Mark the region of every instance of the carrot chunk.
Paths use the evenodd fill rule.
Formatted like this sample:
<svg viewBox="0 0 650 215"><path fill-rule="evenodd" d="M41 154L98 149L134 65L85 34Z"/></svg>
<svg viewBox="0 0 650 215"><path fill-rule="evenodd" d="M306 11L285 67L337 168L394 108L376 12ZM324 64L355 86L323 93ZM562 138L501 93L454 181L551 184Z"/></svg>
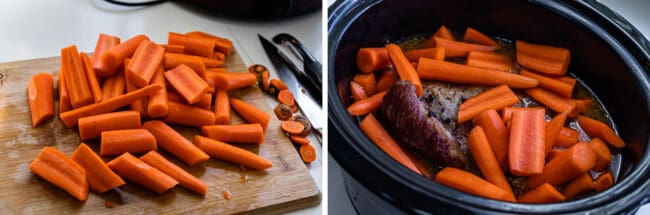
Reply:
<svg viewBox="0 0 650 215"><path fill-rule="evenodd" d="M434 37L435 43L435 48L444 48L446 57L450 58L459 57L466 57L470 51L475 51L492 52L497 48L494 46L482 45L463 42L456 41L438 37Z"/></svg>
<svg viewBox="0 0 650 215"><path fill-rule="evenodd" d="M390 59L387 50L382 47L377 48L361 48L358 52L356 58L356 64L359 69L362 73L370 73L378 70L387 68L390 64Z"/></svg>
<svg viewBox="0 0 650 215"><path fill-rule="evenodd" d="M570 62L570 53L568 49L544 45L530 43L518 40L515 43L517 63L525 67L544 74L558 76L562 76L566 74L568 66Z"/></svg>
<svg viewBox="0 0 650 215"><path fill-rule="evenodd" d="M131 62L126 66L126 72L125 74L132 83L136 86L140 88L146 86L151 80L156 72L162 61L164 52L164 48L148 40L144 40L138 46L136 50L133 55Z"/></svg>
<svg viewBox="0 0 650 215"><path fill-rule="evenodd" d="M159 91L150 96L147 103L147 113L149 117L154 118L160 118L165 116L168 114L169 110L167 95L167 89L168 88L164 87ZM162 65L159 65L154 76L151 81L152 84L157 84L165 86L166 82L164 75L164 70Z"/></svg>
<svg viewBox="0 0 650 215"><path fill-rule="evenodd" d="M518 102L518 98L507 85L501 85L501 86L490 89L483 92L467 100L460 105L458 113L458 117L457 121L461 124L470 120L475 116L485 111L492 109L499 110L505 107L513 105Z"/></svg>
<svg viewBox="0 0 650 215"><path fill-rule="evenodd" d="M83 202L87 199L88 193L88 184L86 172L81 166L58 150L51 147L44 147L37 157L30 163L29 168L32 172L65 191L78 200Z"/></svg>
<svg viewBox="0 0 650 215"><path fill-rule="evenodd" d="M545 137L544 139L546 147L545 148L545 153L548 154L551 150L553 146L558 138L558 136L560 133L566 120L567 116L565 113L560 113L551 119L551 121L546 125L545 132Z"/></svg>
<svg viewBox="0 0 650 215"><path fill-rule="evenodd" d="M101 133L100 154L102 156L113 156L125 153L139 154L154 150L157 150L156 139L147 129L125 129L123 130L118 130L106 131Z"/></svg>
<svg viewBox="0 0 650 215"><path fill-rule="evenodd" d="M360 126L361 130L366 134L368 138L389 156L407 168L421 175L423 174L417 168L414 163L406 153L402 149L399 145L390 135L376 119L372 114L368 114L361 122L359 126Z"/></svg>
<svg viewBox="0 0 650 215"><path fill-rule="evenodd" d="M530 176L526 182L526 188L533 188L544 183L548 183L552 185L560 185L567 182L592 168L596 162L596 155L592 148L587 144L583 142L580 142L567 150L566 152L560 154L545 165L541 174Z"/></svg>
<svg viewBox="0 0 650 215"><path fill-rule="evenodd" d="M611 156L611 152L608 147L601 139L595 138L594 137L589 144L589 146L593 149L596 154L597 160L595 166L591 169L597 172L606 170L609 166L611 162L612 157Z"/></svg>
<svg viewBox="0 0 650 215"><path fill-rule="evenodd" d="M494 53L490 52L474 51L470 51L466 59L466 65L481 68L497 70L501 71L508 72L515 69L512 59L508 56L501 54Z"/></svg>
<svg viewBox="0 0 650 215"><path fill-rule="evenodd" d="M534 79L512 73L508 73L496 70L480 68L443 61L421 58L418 63L417 73L422 80L431 80L448 82L460 84L470 84L477 85L496 86L505 84L514 89L523 89L536 87L538 85L538 81Z"/></svg>
<svg viewBox="0 0 650 215"><path fill-rule="evenodd" d="M254 74L250 73L215 73L213 79L216 87L221 90L229 90L243 88L252 86L256 84L256 78Z"/></svg>
<svg viewBox="0 0 650 215"><path fill-rule="evenodd" d="M100 33L91 59L92 66L98 76L103 77L109 76L113 71L109 71L103 64L102 59L102 55L106 52L111 48L119 44L120 44L120 38L112 35Z"/></svg>
<svg viewBox="0 0 650 215"><path fill-rule="evenodd" d="M512 117L510 125L509 150L509 162L510 170L514 175L521 176L527 176L539 174L543 172L545 162L546 146L544 142L545 134L545 111L542 109L530 109L514 111Z"/></svg>
<svg viewBox="0 0 650 215"><path fill-rule="evenodd" d="M387 91L383 91L365 99L356 102L350 105L347 109L349 113L355 116L360 116L368 114L378 110L383 102L383 97L386 95Z"/></svg>
<svg viewBox="0 0 650 215"><path fill-rule="evenodd" d="M521 203L550 203L561 202L566 199L557 189L548 183L544 183L544 184L520 196L517 201Z"/></svg>
<svg viewBox="0 0 650 215"><path fill-rule="evenodd" d="M88 84L88 79L79 54L75 45L72 45L65 48L61 49L61 68L65 74L65 82L68 95L69 95L71 104L73 108L79 108L94 103L93 97Z"/></svg>
<svg viewBox="0 0 650 215"><path fill-rule="evenodd" d="M215 112L215 124L229 124L231 123L230 116L231 115L230 108L230 104L229 97L227 91L221 90L216 90L215 95L214 114Z"/></svg>
<svg viewBox="0 0 650 215"><path fill-rule="evenodd" d="M161 194L177 185L179 182L166 174L135 157L127 152L107 163L109 167L118 174L132 181L157 193Z"/></svg>
<svg viewBox="0 0 650 215"><path fill-rule="evenodd" d="M419 75L414 68L410 63L399 46L395 44L386 44L386 50L388 51L391 61L395 67L398 74L401 80L411 82L416 88L416 95L420 96L422 93L422 86Z"/></svg>
<svg viewBox="0 0 650 215"><path fill-rule="evenodd" d="M155 151L151 151L146 154L140 157L140 160L159 170L164 173L178 181L180 186L184 187L197 193L201 195L205 196L207 189L207 185L203 182L178 166L171 162Z"/></svg>
<svg viewBox="0 0 650 215"><path fill-rule="evenodd" d="M499 45L496 40L488 36L473 28L469 27L468 27L463 38L463 41L466 42L474 43L484 45L493 46L498 47Z"/></svg>
<svg viewBox="0 0 650 215"><path fill-rule="evenodd" d="M562 127L554 143L554 145L567 148L571 147L577 143L579 138L579 133L575 130L570 128L564 127Z"/></svg>
<svg viewBox="0 0 650 215"><path fill-rule="evenodd" d="M269 161L251 152L222 142L198 135L195 135L193 143L199 148L214 158L223 160L246 166L252 168L259 170L267 169L272 167L272 163Z"/></svg>
<svg viewBox="0 0 650 215"><path fill-rule="evenodd" d="M509 146L508 131L504 123L501 118L498 114L493 108L475 116L472 121L474 126L480 126L484 131L492 150L497 161L502 170L506 170L508 167L508 148Z"/></svg>
<svg viewBox="0 0 650 215"><path fill-rule="evenodd" d="M509 193L513 199L515 198L508 181L505 176L495 155L484 131L480 126L475 126L470 133L467 141L470 151L478 166L483 176L487 181Z"/></svg>
<svg viewBox="0 0 650 215"><path fill-rule="evenodd" d="M93 103L97 103L101 101L103 97L101 88L99 84L99 81L92 66L92 64L90 58L87 54L82 52L81 54L80 52L80 58L82 62L82 65L86 74L86 76L88 80L88 84L91 94L93 98Z"/></svg>
<svg viewBox="0 0 650 215"><path fill-rule="evenodd" d="M86 175L89 186L92 191L99 193L103 193L107 191L126 184L125 183L122 178L115 174L93 150L85 144L81 143L73 153L70 158L82 167L86 171Z"/></svg>
<svg viewBox="0 0 650 215"><path fill-rule="evenodd" d="M141 121L140 113L136 111L122 111L118 112L114 112L102 114L80 118L78 121L78 126L80 138L83 141L99 138L102 132L111 130L132 129L141 128Z"/></svg>
<svg viewBox="0 0 650 215"><path fill-rule="evenodd" d="M455 189L464 192L486 198L504 201L515 202L515 199L506 191L496 186L469 172L459 169L451 167L445 167L435 175L435 181L441 184Z"/></svg>
<svg viewBox="0 0 650 215"><path fill-rule="evenodd" d="M595 180L595 188L597 192L601 192L609 188L613 185L614 181L613 177L610 171L606 173L602 174Z"/></svg>
<svg viewBox="0 0 650 215"><path fill-rule="evenodd" d="M586 172L578 176L569 182L564 188L562 192L564 196L568 199L573 199L580 196L581 195L589 192L595 189L594 183L590 173Z"/></svg>
<svg viewBox="0 0 650 215"><path fill-rule="evenodd" d="M256 107L241 100L233 98L230 98L230 104L233 110L247 122L250 123L259 123L265 132L271 117L269 114L257 108Z"/></svg>
<svg viewBox="0 0 650 215"><path fill-rule="evenodd" d="M615 133L613 129L608 126L604 123L584 116L578 116L578 123L583 130L589 135L593 137L599 138L603 140L607 143L617 148L621 148L625 147L625 142Z"/></svg>
<svg viewBox="0 0 650 215"><path fill-rule="evenodd" d="M169 32L168 37L168 44L173 45L180 45L184 46L184 51L186 51L196 55L211 58L214 52L215 42L214 40L198 37L194 37L186 35L176 33L172 32Z"/></svg>
<svg viewBox="0 0 650 215"><path fill-rule="evenodd" d="M574 117L578 115L578 110L575 103L571 102L571 100L562 97L554 93L538 87L537 88L533 88L525 90L525 93L531 97L536 101L548 107L554 111L560 113L566 113L570 117Z"/></svg>
<svg viewBox="0 0 650 215"><path fill-rule="evenodd" d="M208 88L208 84L200 77L189 67L181 64L175 68L164 73L166 79L170 84L189 104L193 104L198 102L202 99L206 92Z"/></svg>
<svg viewBox="0 0 650 215"><path fill-rule="evenodd" d="M209 125L213 125L215 121L215 115L212 111L202 108L171 101L168 102L169 109L168 113L163 119L166 123L181 125L196 127L206 126Z"/></svg>
<svg viewBox="0 0 650 215"><path fill-rule="evenodd" d="M426 48L424 49L410 50L405 52L405 55L407 59L411 62L416 62L422 57L439 60L444 60L445 56L445 49L443 48Z"/></svg>
<svg viewBox="0 0 650 215"><path fill-rule="evenodd" d="M53 79L52 75L45 73L40 73L33 76L30 80L27 87L27 94L30 111L32 122L32 126L35 127L39 125L48 119L54 116L54 110Z"/></svg>
<svg viewBox="0 0 650 215"><path fill-rule="evenodd" d="M110 76L114 74L121 65L123 65L125 59L132 57L137 48L143 41L150 39L144 35L137 35L107 50L101 57L102 63L105 69L101 76Z"/></svg>
<svg viewBox="0 0 650 215"><path fill-rule="evenodd" d="M191 143L175 130L163 122L158 120L152 120L144 123L142 127L146 129L155 136L157 145L161 148L183 161L190 166L194 166L198 164L206 162L210 157Z"/></svg>
<svg viewBox="0 0 650 215"><path fill-rule="evenodd" d="M227 125L215 125L205 126L201 127L201 133L205 136L209 138L224 142L231 143L244 143L259 144L263 143L264 139L264 133L263 129L261 125L257 123L253 124L249 124Z"/></svg>

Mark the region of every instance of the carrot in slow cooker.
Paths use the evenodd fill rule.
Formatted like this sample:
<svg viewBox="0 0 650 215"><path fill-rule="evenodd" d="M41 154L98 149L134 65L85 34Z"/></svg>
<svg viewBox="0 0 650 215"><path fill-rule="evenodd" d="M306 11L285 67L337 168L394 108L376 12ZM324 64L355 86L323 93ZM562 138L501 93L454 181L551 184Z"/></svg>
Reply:
<svg viewBox="0 0 650 215"><path fill-rule="evenodd" d="M48 119L54 116L54 99L53 78L51 74L45 73L38 73L32 77L28 83L26 91L27 91L28 102L31 116L32 126L35 127L39 125Z"/></svg>
<svg viewBox="0 0 650 215"><path fill-rule="evenodd" d="M81 166L63 154L63 153L56 149L51 147L44 147L37 157L30 163L29 168L32 172L58 187L64 190L76 199L83 202L87 199L88 193L88 184L86 172Z"/></svg>
<svg viewBox="0 0 650 215"><path fill-rule="evenodd" d="M134 101L130 103L129 108L130 106L130 110L132 110L140 112L142 118L146 118L148 117L147 108L148 104L147 103L148 101L146 97L145 98L139 99ZM124 72L125 82L125 88L127 93L139 89L133 82L132 77L128 75L126 75L127 73L126 69L124 69L123 74ZM124 63L125 68L130 64L130 59L126 59ZM162 85L160 86L164 86L166 85Z"/></svg>
<svg viewBox="0 0 650 215"><path fill-rule="evenodd" d="M368 138L389 156L407 168L421 175L423 175L408 155L404 152L400 146L390 135L373 115L374 114L368 114L361 122L359 125L361 130L366 134Z"/></svg>
<svg viewBox="0 0 650 215"><path fill-rule="evenodd" d="M159 194L161 194L177 185L179 182L168 175L144 162L127 152L107 163L108 166L119 175L128 179Z"/></svg>
<svg viewBox="0 0 650 215"><path fill-rule="evenodd" d="M445 167L435 175L435 181L441 184L469 194L491 199L504 201L515 202L514 197L506 191L471 173L463 170L451 167Z"/></svg>
<svg viewBox="0 0 650 215"><path fill-rule="evenodd" d="M252 124L223 125L215 125L205 126L201 127L201 134L209 138L224 142L231 143L246 143L259 144L263 143L264 139L264 132L261 125L257 123ZM297 123L301 126L303 124ZM302 132L302 129L299 131Z"/></svg>
<svg viewBox="0 0 650 215"><path fill-rule="evenodd" d="M498 114L494 109L490 109L477 115L473 118L472 122L474 126L480 126L483 130L491 147L492 152L502 170L506 170L508 166L508 137L508 131L500 116Z"/></svg>
<svg viewBox="0 0 650 215"><path fill-rule="evenodd" d="M198 164L206 162L209 158L209 156L191 143L175 130L160 120L152 120L144 123L142 126L155 136L157 145L164 150L178 158L190 166L194 166Z"/></svg>
<svg viewBox="0 0 650 215"><path fill-rule="evenodd" d="M589 192L595 189L594 181L593 180L590 173L589 172L585 172L572 180L563 188L562 193L567 199L573 199L581 195Z"/></svg>
<svg viewBox="0 0 650 215"><path fill-rule="evenodd" d="M523 203L550 203L561 202L566 199L557 189L548 183L544 183L544 184L528 192L521 195L517 200L518 202Z"/></svg>
<svg viewBox="0 0 650 215"><path fill-rule="evenodd" d="M171 162L155 151L151 151L146 154L140 157L140 160L157 169L178 181L180 186L184 187L197 193L201 195L205 196L208 188L206 184L200 180L178 166Z"/></svg>
<svg viewBox="0 0 650 215"><path fill-rule="evenodd" d="M513 112L510 125L509 142L509 153L508 151L510 172L514 175L519 176L528 176L542 173L544 168L546 151L546 146L544 140L545 136L545 111L542 109L527 109L525 110L518 110Z"/></svg>
<svg viewBox="0 0 650 215"><path fill-rule="evenodd" d="M576 79L566 76L568 78L562 78L562 79L555 77L551 77L539 74L523 69L520 72L521 75L535 79L539 82L539 87L555 93L565 98L571 98L572 93L576 82Z"/></svg>
<svg viewBox="0 0 650 215"><path fill-rule="evenodd" d="M466 65L476 67L496 70L508 72L515 69L512 59L508 56L501 54L490 52L474 51L470 51L466 59Z"/></svg>
<svg viewBox="0 0 650 215"><path fill-rule="evenodd" d="M194 127L198 127L210 125L213 125L215 120L215 116L213 112L207 109L202 108L181 103L172 101L169 101L168 104L169 110L167 115L163 119L166 123L180 125L190 126Z"/></svg>
<svg viewBox="0 0 650 215"><path fill-rule="evenodd" d="M462 57L466 57L470 51L475 51L492 52L496 49L495 46L491 46L475 44L445 39L444 38L434 37L435 43L436 48L445 48L445 55L447 58Z"/></svg>
<svg viewBox="0 0 650 215"><path fill-rule="evenodd" d="M104 101L108 99L119 95L123 95L125 92L125 83L123 74L123 70L113 75L105 78L102 83L102 101Z"/></svg>
<svg viewBox="0 0 650 215"><path fill-rule="evenodd" d="M601 139L597 138L593 138L589 144L589 146L593 149L596 154L597 160L595 166L591 169L598 172L606 170L609 166L612 158L611 157L611 152L608 147Z"/></svg>
<svg viewBox="0 0 650 215"><path fill-rule="evenodd" d="M363 73L371 73L378 70L384 69L389 67L390 63L390 59L387 52L386 48L382 47L374 47L372 48L360 48L356 56L356 64L359 70Z"/></svg>
<svg viewBox="0 0 650 215"><path fill-rule="evenodd" d="M262 127L265 132L270 120L271 116L267 113L250 104L238 99L234 98L230 98L229 102L232 109L242 118L249 123L259 123Z"/></svg>
<svg viewBox="0 0 650 215"><path fill-rule="evenodd" d="M378 79L376 90L380 92L389 90L394 84L397 81L398 77L396 73L394 71L390 70L386 70L380 74L379 77L379 81Z"/></svg>
<svg viewBox="0 0 650 215"><path fill-rule="evenodd" d="M473 28L469 27L468 26L464 35L463 40L465 42L475 43L483 45L493 46L498 47L499 45L496 40L488 36Z"/></svg>
<svg viewBox="0 0 650 215"><path fill-rule="evenodd" d="M81 143L73 153L70 158L82 167L86 171L86 175L89 186L92 191L99 193L103 193L114 188L124 185L125 183L123 179L112 171L96 153L89 147L85 143Z"/></svg>
<svg viewBox="0 0 650 215"><path fill-rule="evenodd" d="M577 143L579 138L579 133L575 130L571 128L563 127L561 127L557 137L554 143L552 143L556 146L564 147L567 148L571 147Z"/></svg>
<svg viewBox="0 0 650 215"><path fill-rule="evenodd" d="M255 85L257 81L256 77L254 74L246 72L247 73L235 73L227 72L225 73L218 73L214 74L214 84L218 89L223 90L229 90L248 87Z"/></svg>
<svg viewBox="0 0 650 215"><path fill-rule="evenodd" d="M79 108L94 103L93 97L90 90L87 77L78 51L76 45L72 45L65 48L61 49L61 68L65 74L65 82L68 95L69 95L71 104L73 108Z"/></svg>
<svg viewBox="0 0 650 215"><path fill-rule="evenodd" d="M296 135L290 135L290 139L294 144L305 145L310 144L310 140L305 137L303 137Z"/></svg>
<svg viewBox="0 0 650 215"><path fill-rule="evenodd" d="M133 154L145 153L153 150L157 150L156 138L146 129L124 129L122 130L117 130L105 131L101 133L100 152L100 156L113 156L122 154L126 152Z"/></svg>
<svg viewBox="0 0 650 215"><path fill-rule="evenodd" d="M423 43L422 47L425 48L431 48L435 47L436 43L435 42L435 37L445 38L446 39L451 40L455 40L455 38L453 35L446 26L442 25L437 29L437 30L428 40Z"/></svg>
<svg viewBox="0 0 650 215"><path fill-rule="evenodd" d="M560 132L564 126L564 122L565 124L567 116L565 113L561 113L553 117L550 122L546 124L545 131L545 136L544 140L545 144L545 153L548 154L551 150L557 139Z"/></svg>
<svg viewBox="0 0 650 215"><path fill-rule="evenodd" d="M355 102L348 107L347 110L351 115L356 116L362 116L373 112L379 109L381 106L383 102L383 98L387 93L387 91L383 91L365 99Z"/></svg>
<svg viewBox="0 0 650 215"><path fill-rule="evenodd" d="M181 64L175 68L163 73L165 74L166 79L175 90L190 104L194 104L198 102L202 99L206 92L208 88L208 84L188 66Z"/></svg>
<svg viewBox="0 0 650 215"><path fill-rule="evenodd" d="M511 106L518 102L518 98L507 85L502 85L485 91L473 97L468 99L464 102L460 104L458 111L458 116L457 122L462 123L469 121L477 115L485 111L492 109L499 110L505 107Z"/></svg>
<svg viewBox="0 0 650 215"><path fill-rule="evenodd" d="M107 50L101 57L103 66L105 67L105 73L101 76L110 76L114 74L121 65L123 65L125 59L131 58L139 45L145 40L150 40L147 36L140 34L133 37Z"/></svg>
<svg viewBox="0 0 650 215"><path fill-rule="evenodd" d="M535 109L545 109L542 107L506 107L501 111L502 113L501 115L503 120L506 125L510 123L512 115L513 112L518 110Z"/></svg>
<svg viewBox="0 0 650 215"><path fill-rule="evenodd" d="M100 33L91 59L92 66L98 76L103 77L107 76L113 72L109 71L107 67L103 65L102 59L102 55L106 52L111 48L119 44L120 44L120 38L115 36L110 35L108 34Z"/></svg>
<svg viewBox="0 0 650 215"><path fill-rule="evenodd" d="M167 95L167 89L168 88L164 87L159 91L150 96L149 97L147 103L147 109L146 111L149 117L154 118L159 118L163 117L168 114L169 109ZM159 84L165 86L166 82L164 75L164 70L162 64L159 64L157 69L151 81L152 84Z"/></svg>
<svg viewBox="0 0 650 215"><path fill-rule="evenodd" d="M263 170L272 167L272 163L264 158L244 149L239 148L222 142L198 135L195 135L193 141L196 146L214 158L231 162L259 170Z"/></svg>
<svg viewBox="0 0 650 215"><path fill-rule="evenodd" d="M469 134L467 141L468 146L473 157L483 176L487 181L509 193L513 199L515 198L514 194L495 155L483 129L481 126L475 126Z"/></svg>
<svg viewBox="0 0 650 215"><path fill-rule="evenodd" d="M353 81L350 81L350 87L351 95L352 97L354 102L367 98L367 96L362 86L357 83Z"/></svg>
<svg viewBox="0 0 650 215"><path fill-rule="evenodd" d="M170 70L175 68L182 64L183 64L189 67L196 73L200 76L205 78L207 72L207 68L201 58L197 56L181 54L171 53L165 53L163 56L163 62L165 70Z"/></svg>
<svg viewBox="0 0 650 215"><path fill-rule="evenodd" d="M135 111L119 111L80 118L78 121L78 126L80 138L83 141L94 139L100 137L102 132L107 131L113 130L130 129L141 128L141 117L139 112Z"/></svg>
<svg viewBox="0 0 650 215"><path fill-rule="evenodd" d="M215 124L230 124L231 122L230 117L231 113L229 97L227 91L223 90L216 90L215 95L214 114L215 112Z"/></svg>
<svg viewBox="0 0 650 215"><path fill-rule="evenodd" d="M61 113L68 111L72 109L68 92L65 81L65 74L61 64L58 77L58 81L57 85L59 98L59 110L58 108L59 118Z"/></svg>
<svg viewBox="0 0 650 215"><path fill-rule="evenodd" d="M292 92L287 89L285 89L279 91L277 97L278 102L284 104L291 106L297 105L295 103L295 99Z"/></svg>
<svg viewBox="0 0 650 215"><path fill-rule="evenodd" d="M125 74L132 83L136 86L140 88L146 86L151 80L162 61L165 49L157 44L147 40L141 42L134 53L132 59L128 65L126 65L126 72Z"/></svg>
<svg viewBox="0 0 650 215"><path fill-rule="evenodd" d="M141 99L153 94L162 89L162 87L158 84L153 84L129 93L111 98L102 102L89 105L61 113L60 117L66 126L70 128L76 126L79 118L101 114L111 112L122 107L127 105L136 100Z"/></svg>
<svg viewBox="0 0 650 215"><path fill-rule="evenodd" d="M625 143L614 131L614 130L604 123L600 121L580 115L578 118L578 123L581 128L591 137L599 138L603 140L607 143L617 148L621 148L625 147Z"/></svg>
<svg viewBox="0 0 650 215"><path fill-rule="evenodd" d="M551 160L564 153L566 153L566 150L553 148L547 155L546 157L547 163Z"/></svg>
<svg viewBox="0 0 650 215"><path fill-rule="evenodd" d="M229 55L231 52L233 45L232 41L228 39L207 33L199 31L194 31L184 34L193 37L197 37L207 39L212 39L214 42L214 50L220 53L224 53L224 55Z"/></svg>
<svg viewBox="0 0 650 215"><path fill-rule="evenodd" d="M445 49L443 48L424 48L426 49L409 50L404 53L407 59L411 62L416 62L418 61L420 57L422 57L439 60L444 60L445 56Z"/></svg>
<svg viewBox="0 0 650 215"><path fill-rule="evenodd" d="M285 132L290 134L291 135L297 135L301 133L304 129L304 127L302 123L293 121L285 121L281 122L281 129Z"/></svg>
<svg viewBox="0 0 650 215"><path fill-rule="evenodd" d="M605 190L609 188L613 185L614 181L612 174L608 170L608 172L601 174L595 181L595 188L597 192L600 192Z"/></svg>
<svg viewBox="0 0 650 215"><path fill-rule="evenodd" d="M173 32L168 32L168 44L173 45L180 45L185 46L184 51L200 56L211 58L214 50L215 44L214 40L200 37L194 37Z"/></svg>
<svg viewBox="0 0 650 215"><path fill-rule="evenodd" d="M419 61L417 69L417 73L422 80L431 80L442 81L460 84L470 84L479 85L496 86L505 84L514 89L523 89L536 87L539 84L537 80L511 73L488 69L480 68L464 65L443 61L421 58Z"/></svg>
<svg viewBox="0 0 650 215"><path fill-rule="evenodd" d="M535 44L518 40L515 42L516 56L516 60L518 64L522 65L522 66L547 75L562 76L566 74L570 61L570 50L563 48L545 45Z"/></svg>
<svg viewBox="0 0 650 215"><path fill-rule="evenodd" d="M577 176L591 169L596 164L596 155L592 148L588 146L588 144L584 142L580 142L567 150L566 152L560 154L545 165L541 174L533 175L526 180L525 188L533 188L547 182L552 185L560 185L565 183Z"/></svg>
<svg viewBox="0 0 650 215"><path fill-rule="evenodd" d="M180 45L173 45L165 44L160 46L166 49L165 50L166 53L172 53L183 54L184 52L184 46Z"/></svg>
<svg viewBox="0 0 650 215"><path fill-rule="evenodd" d="M82 52L80 55L81 61L88 80L88 84L94 103L97 103L101 101L103 97L100 85L98 79L92 66L92 64L90 58L87 54Z"/></svg>
<svg viewBox="0 0 650 215"><path fill-rule="evenodd" d="M416 95L420 96L423 90L421 82L417 72L405 56L402 50L398 45L394 44L387 44L385 47L388 52L390 59L396 70L401 80L411 82L415 86L416 90ZM366 92L369 96L373 94ZM426 59L425 57L420 59Z"/></svg>
<svg viewBox="0 0 650 215"><path fill-rule="evenodd" d="M588 109L594 104L594 100L590 98L586 98L582 99L571 99L571 102L575 103L576 105L577 112L582 113L586 111Z"/></svg>
<svg viewBox="0 0 650 215"><path fill-rule="evenodd" d="M314 147L312 145L308 144L303 144L302 146L301 144L299 150L302 160L307 163L310 163L316 160L316 151Z"/></svg>
<svg viewBox="0 0 650 215"><path fill-rule="evenodd" d="M359 73L354 76L352 80L353 81L362 86L367 96L372 96L377 92L376 89L377 87L376 82L376 78L374 74L375 73L366 73L368 74L363 73Z"/></svg>
<svg viewBox="0 0 650 215"><path fill-rule="evenodd" d="M531 97L536 101L558 113L566 113L570 117L576 117L578 114L578 110L575 105L570 99L564 98L554 93L539 87L535 87L537 88L526 89L525 93Z"/></svg>

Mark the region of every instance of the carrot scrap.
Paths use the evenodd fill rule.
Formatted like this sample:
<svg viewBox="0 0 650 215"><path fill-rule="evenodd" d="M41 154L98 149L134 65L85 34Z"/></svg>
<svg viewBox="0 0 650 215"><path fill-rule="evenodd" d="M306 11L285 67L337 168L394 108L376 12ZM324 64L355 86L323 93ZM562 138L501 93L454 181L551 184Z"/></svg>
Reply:
<svg viewBox="0 0 650 215"><path fill-rule="evenodd" d="M304 127L302 123L291 121L284 121L282 122L281 123L281 129L285 132L291 135L296 135L301 134L304 129Z"/></svg>
<svg viewBox="0 0 650 215"><path fill-rule="evenodd" d="M48 119L54 116L54 99L53 78L51 74L45 73L38 73L32 77L28 83L27 89L27 93L28 101L31 117L32 127L36 127Z"/></svg>
<svg viewBox="0 0 650 215"><path fill-rule="evenodd" d="M285 104L278 104L273 110L277 118L282 121L290 119L293 113L291 107Z"/></svg>
<svg viewBox="0 0 650 215"><path fill-rule="evenodd" d="M315 149L312 145L308 144L303 144L302 146L301 144L299 150L302 160L307 163L310 163L316 160L316 153Z"/></svg>
<svg viewBox="0 0 650 215"><path fill-rule="evenodd" d="M279 103L284 104L291 106L296 106L295 99L292 92L287 89L283 89L285 90L281 90L278 92L277 99Z"/></svg>
<svg viewBox="0 0 650 215"><path fill-rule="evenodd" d="M290 135L290 139L294 144L305 145L310 144L311 141L305 137L303 137L296 135Z"/></svg>

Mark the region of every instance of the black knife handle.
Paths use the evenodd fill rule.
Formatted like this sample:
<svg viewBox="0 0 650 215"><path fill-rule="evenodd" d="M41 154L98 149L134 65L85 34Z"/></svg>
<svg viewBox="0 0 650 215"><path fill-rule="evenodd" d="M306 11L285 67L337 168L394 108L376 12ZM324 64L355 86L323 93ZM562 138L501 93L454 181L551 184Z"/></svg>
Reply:
<svg viewBox="0 0 650 215"><path fill-rule="evenodd" d="M296 38L291 35L287 33L281 33L273 37L273 41L278 44L280 43L287 42L293 46L299 53L303 60L305 71L310 78L316 85L321 85L322 81L322 67L321 63L312 56L307 50Z"/></svg>

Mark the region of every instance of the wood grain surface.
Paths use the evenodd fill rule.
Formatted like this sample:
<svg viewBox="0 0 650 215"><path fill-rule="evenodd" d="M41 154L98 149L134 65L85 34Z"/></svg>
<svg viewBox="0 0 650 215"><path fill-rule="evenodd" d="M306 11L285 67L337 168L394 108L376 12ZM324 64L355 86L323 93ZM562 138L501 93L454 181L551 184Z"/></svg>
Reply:
<svg viewBox="0 0 650 215"><path fill-rule="evenodd" d="M273 163L273 167L264 171L242 170L239 165L213 159L203 164L193 167L189 167L179 160L161 150L161 154L203 181L208 185L208 194L203 197L179 186L161 195L155 193L127 180L127 185L103 194L90 193L87 202L79 202L60 189L32 173L28 168L29 164L45 146L55 147L67 155L71 154L80 142L77 129L68 129L56 116L36 128L32 128L26 93L26 86L31 76L39 72L48 72L57 77L60 63L59 57L48 58L6 63L0 63L0 210L4 214L49 214L53 212L66 213L155 214L159 213L180 214L229 214L234 213L273 214L285 212L318 204L321 198L320 192L293 145L279 128L279 122L273 113L262 93L257 86L229 92L230 96L242 99L265 111L273 116L265 135L265 142L260 145L237 145L260 155ZM246 67L237 53L233 52L226 62L229 71L246 71ZM199 128L173 126L191 142L193 135L201 133ZM85 142L98 153L99 140ZM233 112L233 123L242 123L241 119ZM223 193L226 189L231 195L230 200L225 199ZM104 204L108 201L114 203L114 208L107 208ZM113 157L103 157L104 161L109 161Z"/></svg>

